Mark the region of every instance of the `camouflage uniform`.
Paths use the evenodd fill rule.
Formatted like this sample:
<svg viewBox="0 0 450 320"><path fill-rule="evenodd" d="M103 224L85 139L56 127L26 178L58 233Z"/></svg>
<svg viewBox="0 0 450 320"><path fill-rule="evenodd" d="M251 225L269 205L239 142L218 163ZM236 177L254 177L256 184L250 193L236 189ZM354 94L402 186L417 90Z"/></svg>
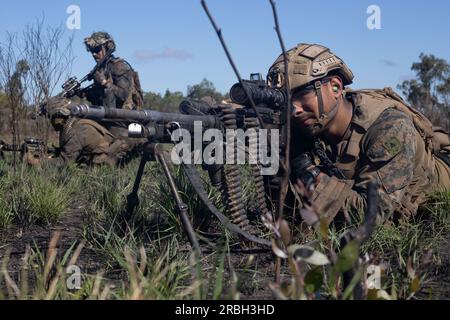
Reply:
<svg viewBox="0 0 450 320"><path fill-rule="evenodd" d="M80 165L100 165L105 164L112 165L116 165L127 156L127 152L131 150L131 146L122 139L118 139L108 130L103 126L94 121L87 119L75 119L73 118L68 120L63 130L60 134L60 153L58 157L47 160L52 164L59 167L67 165L71 161L75 162Z"/></svg>
<svg viewBox="0 0 450 320"><path fill-rule="evenodd" d="M143 95L139 80L137 73L133 70L129 63L122 59L111 55L94 76L94 82L92 86L82 92L82 97L85 97L91 104L114 108L137 109L142 108L143 104ZM95 32L89 37L85 38L85 44L88 51L94 50L95 48L103 46L110 52L115 51L115 43L109 34L105 32ZM110 80L106 85L99 82L97 75L102 74L105 78Z"/></svg>
<svg viewBox="0 0 450 320"><path fill-rule="evenodd" d="M126 61L122 59L114 57L111 57L105 65L99 72L104 72L106 76L112 80L112 83L107 87L102 85L95 80L93 86L87 90L84 93L87 100L94 105L99 105L112 108L121 108L132 109L132 103L130 95L133 90L135 85L133 80L134 72ZM139 108L143 106L140 104Z"/></svg>
<svg viewBox="0 0 450 320"><path fill-rule="evenodd" d="M378 90L343 91L335 104L325 113L322 88L332 76L339 76L344 87L353 82L353 74L343 61L324 46L313 44L300 44L287 52L288 73L286 78L284 70L284 56L280 55L268 71L268 85L283 90L288 90L292 93L310 91L315 91L318 111L314 124L307 127L301 135L295 134L292 138L293 146L292 163L299 165L293 170L294 174L301 173L292 178L311 177L317 182L317 177L325 166L317 162L304 165L299 161L295 161L311 151L306 144L313 139L317 140L335 117L339 107L345 99L353 104L353 112L350 124L342 140L336 144L322 144L330 162L342 172L344 177L340 179L325 174L321 175L315 188L312 197L317 212L331 222L339 212L350 211L362 213L366 206L368 181L378 182L380 198L379 214L387 219L395 213L408 216L415 213L419 205L425 202L427 193L440 190L450 191L450 168L436 154L449 158L450 139L447 132L438 132L425 117L405 104L403 100L389 88Z"/></svg>
<svg viewBox="0 0 450 320"><path fill-rule="evenodd" d="M410 115L397 108L399 102L375 91L348 92L347 99L353 102L354 110L350 125L342 141L336 145L326 145L325 149L330 159L345 175L345 179L339 179L335 177L324 176L317 185L312 197L317 211L331 221L339 212L344 210L362 213L366 205L367 183L373 179L380 185L379 194L381 199L379 207L381 215L387 218L393 214L405 216L413 215L417 210L419 205L425 202L429 192L450 190L450 167L434 155L415 126Z"/></svg>

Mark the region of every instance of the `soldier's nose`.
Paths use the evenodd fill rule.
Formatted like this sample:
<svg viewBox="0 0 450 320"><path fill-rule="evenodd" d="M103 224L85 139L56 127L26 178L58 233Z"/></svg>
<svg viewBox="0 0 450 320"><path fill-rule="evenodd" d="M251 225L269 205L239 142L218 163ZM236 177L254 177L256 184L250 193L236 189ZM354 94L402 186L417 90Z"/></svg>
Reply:
<svg viewBox="0 0 450 320"><path fill-rule="evenodd" d="M293 116L295 117L303 113L304 111L304 110L301 104L296 102L294 102L293 105Z"/></svg>

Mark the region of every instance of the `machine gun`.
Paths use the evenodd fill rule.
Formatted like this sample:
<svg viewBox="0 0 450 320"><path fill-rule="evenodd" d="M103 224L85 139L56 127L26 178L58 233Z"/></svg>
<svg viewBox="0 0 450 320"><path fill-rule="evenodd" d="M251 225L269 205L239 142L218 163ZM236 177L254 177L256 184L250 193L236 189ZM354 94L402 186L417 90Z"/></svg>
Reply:
<svg viewBox="0 0 450 320"><path fill-rule="evenodd" d="M229 95L232 102L244 106L244 110L255 118L258 113L263 123L265 129L278 129L280 133L278 138L280 142L279 154L278 152L280 164L284 164L284 159L288 134L286 123L288 109L288 99L285 91L275 88L270 88L262 78L262 74L254 73L250 75L250 80L243 80L233 85L230 90ZM265 190L270 196L271 203L274 208L278 208L280 192L282 180L283 170L279 170L275 175L266 176L264 180ZM255 173L255 179L260 180ZM251 108L254 103L255 109Z"/></svg>
<svg viewBox="0 0 450 320"><path fill-rule="evenodd" d="M69 106L72 116L80 118L86 118L102 122L120 122L129 124L129 136L137 138L145 137L148 141L145 146L132 191L127 198L127 212L131 216L139 203L138 192L146 162L154 158L161 164L177 203L178 209L184 229L192 245L198 254L200 250L192 227L187 216L187 207L179 197L177 188L168 168L169 164L159 144L173 142L173 133L178 129L184 129L191 133L196 131L196 125L204 132L209 129L219 129L223 132L235 129L252 129L256 131L260 129L259 123L253 108L248 107L240 98L240 88L237 84L232 87L230 94L233 102L243 104L243 107L236 107L230 104L219 104L211 106L201 101L185 100L180 105L180 113L167 113L150 110L129 110L86 105L82 104ZM250 227L242 197L241 176L239 164L218 164L202 165L208 172L212 184L220 190L226 205L226 215L222 214L209 200L195 164L182 162L182 168L199 196L208 208L220 221L224 226L248 240L263 246L270 246L270 242L251 234ZM253 75L251 80L245 81L258 103L257 110L262 116L265 126L278 129L282 128L282 113L284 109L285 101L284 94L280 91L266 87L259 74L257 78ZM260 215L271 215L271 202L274 198L266 196L267 186L261 174L261 163L250 164L254 179L256 191L256 208ZM235 142L232 152L236 154L239 147ZM248 144L257 143L250 138ZM225 147L228 141L223 141Z"/></svg>

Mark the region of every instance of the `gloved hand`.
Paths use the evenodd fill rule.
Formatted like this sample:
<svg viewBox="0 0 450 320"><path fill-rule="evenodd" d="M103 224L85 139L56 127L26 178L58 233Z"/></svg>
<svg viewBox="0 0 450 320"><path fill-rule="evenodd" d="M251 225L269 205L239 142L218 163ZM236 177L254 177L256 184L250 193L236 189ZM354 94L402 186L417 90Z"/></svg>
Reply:
<svg viewBox="0 0 450 320"><path fill-rule="evenodd" d="M108 88L112 83L112 79L108 77L106 75L104 70L97 70L94 74L94 81L98 83L103 86Z"/></svg>
<svg viewBox="0 0 450 320"><path fill-rule="evenodd" d="M319 168L314 165L312 158L308 153L303 153L291 161L292 171L295 180L299 179L307 188L313 183L315 183L317 179L321 172Z"/></svg>

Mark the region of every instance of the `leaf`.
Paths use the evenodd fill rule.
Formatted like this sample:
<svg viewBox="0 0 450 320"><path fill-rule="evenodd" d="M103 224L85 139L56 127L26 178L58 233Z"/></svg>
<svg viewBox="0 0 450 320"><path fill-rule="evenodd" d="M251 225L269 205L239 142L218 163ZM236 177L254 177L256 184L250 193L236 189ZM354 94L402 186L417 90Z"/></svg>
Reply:
<svg viewBox="0 0 450 320"><path fill-rule="evenodd" d="M291 297L293 292L292 289L292 283L291 283L288 281L284 281L280 284L279 288L282 294L287 297Z"/></svg>
<svg viewBox="0 0 450 320"><path fill-rule="evenodd" d="M321 236L325 239L323 240L328 240L329 236L329 224L327 220L328 219L322 218L320 221L319 229Z"/></svg>
<svg viewBox="0 0 450 320"><path fill-rule="evenodd" d="M379 300L392 300L391 296L384 290L378 290L377 296Z"/></svg>
<svg viewBox="0 0 450 320"><path fill-rule="evenodd" d="M367 298L367 300L378 300L378 298L377 294L379 290L377 289L368 289Z"/></svg>
<svg viewBox="0 0 450 320"><path fill-rule="evenodd" d="M420 281L419 276L416 276L412 281L410 285L410 290L412 293L416 293L420 288Z"/></svg>
<svg viewBox="0 0 450 320"><path fill-rule="evenodd" d="M318 219L317 215L313 210L305 208L302 208L300 211L301 216L303 220L307 224L310 226L312 226L317 223Z"/></svg>
<svg viewBox="0 0 450 320"><path fill-rule="evenodd" d="M288 300L288 298L283 292L281 288L277 284L273 283L269 283L269 287L273 294L275 298L275 299L282 300Z"/></svg>
<svg viewBox="0 0 450 320"><path fill-rule="evenodd" d="M296 244L288 247L288 251L294 258L299 259L306 259L312 256L314 251L314 248L310 247L311 246L301 245Z"/></svg>
<svg viewBox="0 0 450 320"><path fill-rule="evenodd" d="M345 272L349 270L354 266L357 261L359 257L359 245L357 241L353 240L352 240L339 252L335 267L337 272L341 273Z"/></svg>
<svg viewBox="0 0 450 320"><path fill-rule="evenodd" d="M288 247L288 251L297 261L301 260L309 264L320 266L321 265L325 265L330 263L328 257L311 247L302 245L292 245Z"/></svg>
<svg viewBox="0 0 450 320"><path fill-rule="evenodd" d="M415 279L416 275L416 273L412 265L413 264L412 261L412 257L408 257L407 264L407 271L408 275L411 279Z"/></svg>
<svg viewBox="0 0 450 320"><path fill-rule="evenodd" d="M369 289L368 291L367 300L392 300L391 296L384 290L378 289Z"/></svg>
<svg viewBox="0 0 450 320"><path fill-rule="evenodd" d="M318 291L322 287L324 279L324 276L321 267L315 267L307 273L304 279L304 283L305 289L308 293L313 293Z"/></svg>
<svg viewBox="0 0 450 320"><path fill-rule="evenodd" d="M288 256L285 252L278 247L275 241L276 240L272 240L272 250L276 256L280 257L281 258L286 259Z"/></svg>
<svg viewBox="0 0 450 320"><path fill-rule="evenodd" d="M393 300L397 300L398 298L396 287L395 283L393 283L391 289L390 296L392 299Z"/></svg>
<svg viewBox="0 0 450 320"><path fill-rule="evenodd" d="M285 246L288 246L291 241L291 232L288 224L286 220L282 219L277 223L279 223L279 227L278 227L281 237L281 239Z"/></svg>

